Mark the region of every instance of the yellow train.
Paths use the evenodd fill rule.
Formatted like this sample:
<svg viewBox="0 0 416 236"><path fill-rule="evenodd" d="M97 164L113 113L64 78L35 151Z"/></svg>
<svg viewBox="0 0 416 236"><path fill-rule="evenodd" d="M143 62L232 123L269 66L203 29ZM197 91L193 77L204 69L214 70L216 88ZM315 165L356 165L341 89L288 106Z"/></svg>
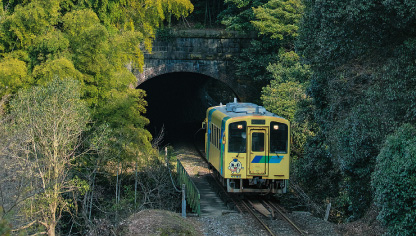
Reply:
<svg viewBox="0 0 416 236"><path fill-rule="evenodd" d="M205 138L205 151L207 160L216 175L226 187L228 192L241 193L245 192L268 193L285 193L287 187L289 176L290 138L290 125L289 121L268 111L263 107L250 103L238 103L235 98L234 102L223 105L208 108L203 126L206 127Z"/></svg>

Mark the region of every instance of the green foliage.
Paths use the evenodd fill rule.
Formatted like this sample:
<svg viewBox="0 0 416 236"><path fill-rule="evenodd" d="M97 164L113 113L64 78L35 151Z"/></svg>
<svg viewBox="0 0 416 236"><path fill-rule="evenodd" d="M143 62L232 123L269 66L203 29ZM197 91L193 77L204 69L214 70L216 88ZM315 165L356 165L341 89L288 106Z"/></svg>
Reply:
<svg viewBox="0 0 416 236"><path fill-rule="evenodd" d="M268 81L272 79L271 75L266 69L268 65L278 60L278 53L283 44L278 40L272 39L267 35L261 35L251 22L256 20L253 9L267 3L267 0L242 1L240 0L231 0L225 1L226 5L226 9L218 16L222 24L226 25L228 30L234 30L246 32L248 34L254 36L249 45L243 48L239 56L234 58L233 61L236 75L241 78L249 78L254 80L254 86L260 88L265 86Z"/></svg>
<svg viewBox="0 0 416 236"><path fill-rule="evenodd" d="M332 157L327 146L322 141L321 133L319 133L315 136L308 136L308 144L305 148L305 153L302 157L297 159L294 168L295 175L297 181L308 194L316 201L321 203L330 198L334 198L338 196L340 189L339 183L342 178L342 176L337 165L333 162Z"/></svg>
<svg viewBox="0 0 416 236"><path fill-rule="evenodd" d="M264 5L253 9L255 16L257 20L252 21L253 26L258 29L261 34L271 35L270 37L273 39L277 38L281 40L285 37L289 37L293 38L297 36L298 27L298 23L302 16L304 6L300 0L272 0Z"/></svg>
<svg viewBox="0 0 416 236"><path fill-rule="evenodd" d="M388 227L390 235L414 235L416 231L415 223L416 215L416 128L412 125L408 124L404 124L393 134L388 136L377 158L377 162L375 170L372 176L372 184L375 190L375 201L380 208L379 219Z"/></svg>
<svg viewBox="0 0 416 236"><path fill-rule="evenodd" d="M173 33L172 35L171 29L167 28L160 28L162 29L158 29L157 34L157 36L156 36L158 40L165 42L169 42L173 40L174 38Z"/></svg>
<svg viewBox="0 0 416 236"><path fill-rule="evenodd" d="M332 156L332 160L343 176L339 184L345 187L345 192L340 192L339 198L345 199L343 208L351 219L359 218L371 204L373 195L370 185L370 176L374 169L375 163L386 136L403 123L415 121L415 95L412 89L415 82L415 58L414 27L410 26L410 21L415 22L416 13L408 12L408 8L414 6L414 2L372 1L305 1L306 7L297 45L300 56L310 65L313 73L309 88L310 95L314 103L313 116L323 134L319 137ZM310 143L308 148L315 148L314 143ZM404 11L409 15L403 16Z"/></svg>
<svg viewBox="0 0 416 236"><path fill-rule="evenodd" d="M11 234L11 227L7 220L1 217L0 220L0 235L5 236L10 236ZM0 207L0 208L0 212L2 215L3 211L2 207Z"/></svg>
<svg viewBox="0 0 416 236"><path fill-rule="evenodd" d="M228 30L237 30L246 32L252 34L257 32L257 37L253 39L248 47L242 49L242 53L234 59L235 70L237 75L242 78L252 78L255 82L255 86L262 87L266 85L271 79L280 77L279 73L283 70L285 66L279 62L283 60L290 61L281 57L297 57L296 53L289 53L293 50L294 41L298 27L297 25L301 17L303 5L300 1L266 0L243 1L241 0L230 0L225 2L227 3L227 9L220 14L221 22L226 25ZM273 87L278 86L279 80ZM300 71L297 67L292 69Z"/></svg>
<svg viewBox="0 0 416 236"><path fill-rule="evenodd" d="M267 0L225 0L226 8L219 16L219 18L222 24L226 25L227 29L247 32L251 32L254 28L251 21L255 20L253 8L258 7L268 2Z"/></svg>
<svg viewBox="0 0 416 236"><path fill-rule="evenodd" d="M44 34L53 28L52 26L58 24L59 10L59 1L53 0L36 0L25 4L20 4L16 5L11 14L1 19L1 24L0 28L2 32L0 40L6 52L12 49L27 49L33 42L37 36Z"/></svg>
<svg viewBox="0 0 416 236"><path fill-rule="evenodd" d="M45 85L50 82L56 77L63 78L72 78L78 81L82 81L83 77L82 73L77 70L71 61L65 58L60 58L53 60L49 60L42 64L35 67L32 73L35 80L37 84Z"/></svg>
<svg viewBox="0 0 416 236"><path fill-rule="evenodd" d="M25 62L15 58L8 57L0 60L0 98L7 94L15 92L20 88L27 86L27 84L31 82L31 78L27 74L27 67Z"/></svg>
<svg viewBox="0 0 416 236"><path fill-rule="evenodd" d="M0 60L1 65L0 86L0 97L15 93L19 88L39 84L45 85L57 76L63 78L70 77L81 82L83 99L94 109L93 119L102 123L109 123L116 136L123 132L128 132L128 137L134 136L137 146L149 147L150 134L143 128L149 121L143 117L145 110L144 92L140 90L135 90L136 78L127 67L141 70L144 63L143 46L150 52L151 42L155 35L155 31L166 17L172 15L176 17L186 16L194 9L189 0L179 0L169 1L163 0L138 2L113 0L105 1L88 0L75 2L68 0L63 1L53 0L44 1L36 0L34 1L4 1L7 7L0 19L0 49L4 58ZM104 120L102 115L108 116Z"/></svg>
<svg viewBox="0 0 416 236"><path fill-rule="evenodd" d="M225 8L224 4L224 0L193 0L192 2L194 6L194 11L187 18L188 21L194 23L192 27L197 29L201 29L214 26L218 27L221 23L218 20L218 16Z"/></svg>
<svg viewBox="0 0 416 236"><path fill-rule="evenodd" d="M272 80L270 85L263 88L262 95L263 105L269 110L274 113L293 121L296 112L298 108L297 105L301 99L305 98L304 89L302 85L297 82L293 82L279 83L275 80Z"/></svg>
<svg viewBox="0 0 416 236"><path fill-rule="evenodd" d="M49 234L54 234L56 225L60 219L62 212L69 211L74 206L71 200L64 198L63 193L73 193L78 190L84 191L89 188L84 181L78 178L72 178L70 174L71 164L75 160L78 147L79 147L82 133L87 131L87 125L90 119L89 110L84 101L81 100L79 83L73 80L56 78L45 86L39 86L24 90L20 90L15 98L10 103L9 125L14 137L9 145L11 152L8 156L26 170L25 174L16 176L16 178L26 178L30 185L26 186L27 190L23 208L23 212L29 221L37 222L34 226L44 225Z"/></svg>
<svg viewBox="0 0 416 236"><path fill-rule="evenodd" d="M35 66L45 62L49 60L59 59L61 57L65 57L70 58L69 45L69 41L65 34L58 30L54 29L50 31L48 31L45 35L41 35L35 39L29 50L31 59L31 69Z"/></svg>
<svg viewBox="0 0 416 236"><path fill-rule="evenodd" d="M307 137L312 134L307 120L295 118L302 106L307 104L309 99L305 92L311 73L308 66L300 63L298 55L294 51L286 52L281 50L278 61L275 63L268 66L267 70L272 74L274 79L270 81L270 84L263 88L261 98L266 109L291 121L292 140L291 155L295 158L303 156L304 151L303 148Z"/></svg>
<svg viewBox="0 0 416 236"><path fill-rule="evenodd" d="M293 122L295 114L298 109L298 104L302 99L306 99L305 88L306 82L310 76L310 72L308 66L299 64L299 58L295 52L291 51L292 52L282 52L279 56L279 61L276 63L268 66L267 69L273 75L273 79L269 85L263 88L262 95L262 99L263 103L267 109L288 119Z"/></svg>
<svg viewBox="0 0 416 236"><path fill-rule="evenodd" d="M41 219L47 230L52 230L61 217L61 213L73 207L83 210L83 218L90 207L85 205L87 197L94 196L95 177L98 169L102 170L109 162L118 163L138 161L151 151L151 134L144 128L149 121L144 116L146 109L145 92L136 88L137 79L131 71L142 70L144 59L144 50L151 51L151 45L157 29L166 18L187 16L193 10L193 6L189 0L146 0L142 1L128 0L84 0L80 1L64 0L0 0L0 106L3 114L3 104L11 100L9 114L13 123L10 128L18 128L20 134L19 139L33 162L24 162L28 165L37 164L40 168L31 172L20 170L16 174L23 175L37 173L33 179L34 197L27 201L27 206L36 204L37 215L29 215L35 220ZM52 153L62 162L55 165L49 164ZM6 140L12 140L15 133L7 133ZM61 137L66 135L70 137L52 141L51 137ZM22 88L30 88L36 85L33 89L16 92ZM67 200L69 193L74 193L71 201ZM84 201L78 201L85 192ZM56 168L64 171L57 175ZM74 189L82 190L75 194ZM8 159L14 155L5 155ZM52 186L53 179L57 184ZM73 178L75 174L80 178ZM36 185L43 182L43 186Z"/></svg>

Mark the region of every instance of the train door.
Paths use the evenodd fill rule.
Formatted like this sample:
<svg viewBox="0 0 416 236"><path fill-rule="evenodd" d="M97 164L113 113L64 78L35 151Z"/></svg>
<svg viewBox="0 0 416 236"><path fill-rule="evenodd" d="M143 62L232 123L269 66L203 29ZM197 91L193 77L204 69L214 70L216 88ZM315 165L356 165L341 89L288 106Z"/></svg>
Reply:
<svg viewBox="0 0 416 236"><path fill-rule="evenodd" d="M248 174L253 175L268 175L268 143L267 139L268 135L268 131L267 128L249 127L248 130L249 134L248 141L248 156L247 160L250 162L248 164L249 170Z"/></svg>

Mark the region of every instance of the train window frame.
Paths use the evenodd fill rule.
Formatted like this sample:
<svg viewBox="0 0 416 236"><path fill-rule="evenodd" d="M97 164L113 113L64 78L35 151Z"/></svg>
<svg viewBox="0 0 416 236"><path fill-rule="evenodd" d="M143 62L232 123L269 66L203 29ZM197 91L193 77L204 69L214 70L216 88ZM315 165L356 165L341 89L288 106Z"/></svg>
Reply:
<svg viewBox="0 0 416 236"><path fill-rule="evenodd" d="M252 119L251 122L252 125L265 125L266 123L267 122L263 119Z"/></svg>
<svg viewBox="0 0 416 236"><path fill-rule="evenodd" d="M211 143L213 143L213 139L212 141L213 137L213 124L211 123L209 128L210 142Z"/></svg>
<svg viewBox="0 0 416 236"><path fill-rule="evenodd" d="M220 149L220 129L221 128L217 127L217 135L216 144L218 149Z"/></svg>
<svg viewBox="0 0 416 236"><path fill-rule="evenodd" d="M218 149L220 149L221 135L221 129L217 126L215 124L211 123L210 126L210 143L215 147Z"/></svg>
<svg viewBox="0 0 416 236"><path fill-rule="evenodd" d="M289 136L289 132L288 125L284 123L273 121L271 122L270 123L270 132L269 143L270 153L281 153L283 154L288 153ZM274 138L273 139L274 135L278 137L277 142L282 141L284 141L284 143L277 144L276 142L273 142ZM276 126L277 124L278 128L279 129L274 129L275 124ZM275 147L279 145L281 147ZM284 144L284 148L280 148L283 146ZM281 132L284 131L286 132Z"/></svg>
<svg viewBox="0 0 416 236"><path fill-rule="evenodd" d="M247 151L247 121L235 121L237 122L233 122L229 123L228 128L228 153L246 153ZM235 133L237 132L233 132L233 130L238 130L238 128L236 129L231 126L235 126L238 127L238 125L243 125L242 129L241 127L241 132ZM241 148L242 143L245 143L244 144L243 148ZM240 147L239 149L237 150L238 147Z"/></svg>
<svg viewBox="0 0 416 236"><path fill-rule="evenodd" d="M252 131L251 134L251 151L254 152L264 152L265 150L265 132ZM261 134L260 136L256 137L254 136L258 136L255 134Z"/></svg>
<svg viewBox="0 0 416 236"><path fill-rule="evenodd" d="M213 129L213 143L216 148L216 127L214 124Z"/></svg>

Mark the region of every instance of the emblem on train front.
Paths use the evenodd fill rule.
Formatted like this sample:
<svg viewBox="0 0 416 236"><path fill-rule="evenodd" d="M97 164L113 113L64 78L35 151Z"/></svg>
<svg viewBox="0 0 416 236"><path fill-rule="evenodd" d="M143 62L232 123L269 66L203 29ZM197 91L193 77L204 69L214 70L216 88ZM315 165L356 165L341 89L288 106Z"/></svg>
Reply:
<svg viewBox="0 0 416 236"><path fill-rule="evenodd" d="M233 159L233 161L231 161L228 167L228 168L231 172L231 174L238 173L239 173L242 168L243 170L242 163L237 159Z"/></svg>

